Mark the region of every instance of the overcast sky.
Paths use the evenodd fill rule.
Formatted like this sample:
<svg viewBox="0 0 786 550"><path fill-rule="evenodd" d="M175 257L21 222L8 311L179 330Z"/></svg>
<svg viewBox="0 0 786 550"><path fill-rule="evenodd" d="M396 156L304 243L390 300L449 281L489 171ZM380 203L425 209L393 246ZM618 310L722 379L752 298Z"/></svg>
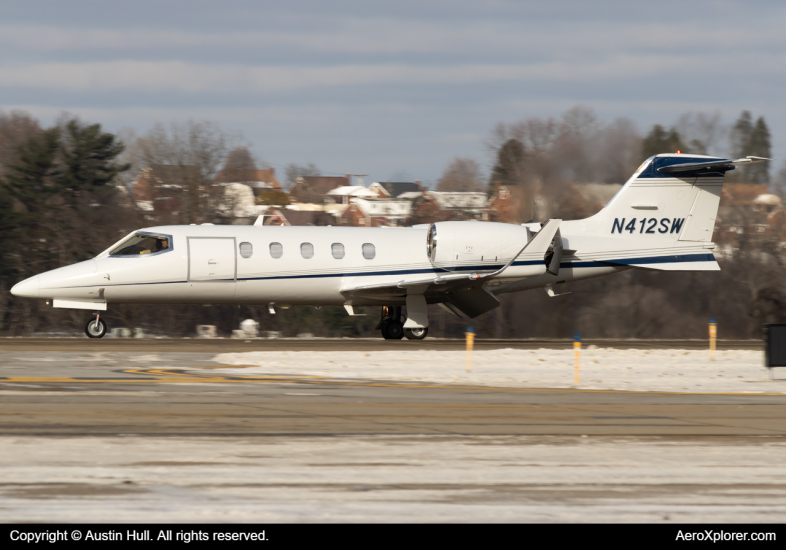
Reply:
<svg viewBox="0 0 786 550"><path fill-rule="evenodd" d="M135 0L127 2L0 0L0 110L25 109L48 125L65 110L113 131L129 125L142 134L157 121L212 120L226 130L242 132L256 156L281 170L288 162L314 162L325 172L370 174L366 181L408 178L434 182L454 156L471 156L490 169L484 141L497 121L511 122L531 116L556 116L576 104L591 106L604 122L623 115L634 120L643 134L653 123L672 124L684 111L720 111L728 124L745 108L765 117L772 130L777 172L786 157L786 112L783 89L786 79L786 2L766 1L529 1L401 0L378 3L366 1L197 1Z"/></svg>

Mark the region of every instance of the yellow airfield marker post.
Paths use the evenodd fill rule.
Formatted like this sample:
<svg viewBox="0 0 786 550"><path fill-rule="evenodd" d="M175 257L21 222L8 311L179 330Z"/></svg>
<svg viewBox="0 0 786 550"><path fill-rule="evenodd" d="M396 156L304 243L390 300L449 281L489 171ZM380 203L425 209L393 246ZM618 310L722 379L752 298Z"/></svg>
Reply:
<svg viewBox="0 0 786 550"><path fill-rule="evenodd" d="M710 351L710 357L711 361L715 360L716 341L717 331L717 326L715 318L711 318L709 322Z"/></svg>
<svg viewBox="0 0 786 550"><path fill-rule="evenodd" d="M466 368L466 372L469 373L472 371L472 353L474 345L474 341L475 335L473 327L468 327L466 333L466 347L467 351Z"/></svg>
<svg viewBox="0 0 786 550"><path fill-rule="evenodd" d="M574 383L580 383L580 368L581 346L581 337L579 333L574 334Z"/></svg>

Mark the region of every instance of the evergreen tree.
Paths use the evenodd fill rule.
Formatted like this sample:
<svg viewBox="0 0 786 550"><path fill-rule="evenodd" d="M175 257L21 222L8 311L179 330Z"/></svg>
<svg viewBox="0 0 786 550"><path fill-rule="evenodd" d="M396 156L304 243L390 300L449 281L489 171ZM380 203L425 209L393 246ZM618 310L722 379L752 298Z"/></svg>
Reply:
<svg viewBox="0 0 786 550"><path fill-rule="evenodd" d="M732 155L736 158L741 158L745 156L749 146L753 129L752 116L750 112L746 110L741 113L739 118L735 123L732 129L731 140Z"/></svg>
<svg viewBox="0 0 786 550"><path fill-rule="evenodd" d="M506 141L498 151L497 156L497 161L492 171L489 186L489 194L494 193L494 187L497 182L503 185L510 186L514 186L519 185L522 181L525 159L525 149L523 144L519 140L511 138Z"/></svg>
<svg viewBox="0 0 786 550"><path fill-rule="evenodd" d="M658 154L667 153L675 153L676 151L689 152L683 143L678 132L673 128L667 131L660 125L656 124L643 140L642 145L642 157L645 159Z"/></svg>
<svg viewBox="0 0 786 550"><path fill-rule="evenodd" d="M20 147L18 164L13 165L2 182L3 191L7 199L5 208L13 213L10 217L11 223L3 221L4 238L9 244L3 248L1 261L20 278L25 278L41 271L58 267L54 261L55 257L51 250L52 239L57 235L56 223L51 222L57 218L55 211L57 204L58 187L56 181L59 174L56 160L59 147L60 131L55 128L40 132L32 137Z"/></svg>
<svg viewBox="0 0 786 550"><path fill-rule="evenodd" d="M748 149L751 156L770 158L771 154L771 149L770 132L763 117L759 117L752 132ZM770 182L769 172L769 163L765 162L746 167L748 182L766 184Z"/></svg>
<svg viewBox="0 0 786 550"><path fill-rule="evenodd" d="M20 147L18 164L11 166L9 173L5 178L4 185L10 196L20 202L23 210L28 213L41 213L46 209L48 197L57 192L55 181L58 175L55 161L59 148L60 131L54 128L35 135Z"/></svg>
<svg viewBox="0 0 786 550"><path fill-rule="evenodd" d="M7 189L0 185L0 251L8 251L14 244L13 238L17 222L13 206L12 198ZM16 271L12 263L0 257L0 292L8 288L17 282ZM0 315L0 329L3 323L2 315Z"/></svg>
<svg viewBox="0 0 786 550"><path fill-rule="evenodd" d="M760 116L754 124L750 111L743 111L734 126L731 134L733 157L738 158L743 158L747 156L770 158L771 152L771 135L764 118ZM742 182L766 184L770 182L769 171L769 163L760 163L745 167L739 167L731 174L737 181Z"/></svg>
<svg viewBox="0 0 786 550"><path fill-rule="evenodd" d="M61 153L63 168L59 177L58 181L63 191L77 196L83 192L95 192L112 181L120 173L129 169L131 165L118 165L115 161L124 149L124 145L116 140L113 134L101 132L100 124L88 125L81 125L75 120L71 120L65 126L61 148Z"/></svg>
<svg viewBox="0 0 786 550"><path fill-rule="evenodd" d="M82 125L72 119L62 127L40 131L20 147L18 161L0 182L7 200L5 208L13 211L13 221L4 236L15 244L4 249L1 261L10 264L21 278L82 260L95 255L117 238L117 232L112 229L117 221L116 189L110 184L119 172L129 168L114 161L124 148L112 134L102 133L99 125Z"/></svg>

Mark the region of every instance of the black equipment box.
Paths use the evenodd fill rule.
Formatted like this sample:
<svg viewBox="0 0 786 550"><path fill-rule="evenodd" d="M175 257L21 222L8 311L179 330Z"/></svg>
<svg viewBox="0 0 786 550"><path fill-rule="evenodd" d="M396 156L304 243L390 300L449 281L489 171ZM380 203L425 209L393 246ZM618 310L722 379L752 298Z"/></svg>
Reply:
<svg viewBox="0 0 786 550"><path fill-rule="evenodd" d="M766 324L764 328L765 350L765 365L767 368L786 367L786 324Z"/></svg>

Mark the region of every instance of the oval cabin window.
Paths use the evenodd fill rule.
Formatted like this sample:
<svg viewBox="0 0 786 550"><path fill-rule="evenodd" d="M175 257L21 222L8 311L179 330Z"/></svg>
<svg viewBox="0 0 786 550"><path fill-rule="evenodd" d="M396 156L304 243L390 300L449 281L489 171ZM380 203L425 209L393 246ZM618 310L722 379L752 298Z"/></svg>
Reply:
<svg viewBox="0 0 786 550"><path fill-rule="evenodd" d="M239 250L241 257L245 258L249 258L253 255L253 250L252 243L244 242L239 244Z"/></svg>
<svg viewBox="0 0 786 550"><path fill-rule="evenodd" d="M312 258L314 254L314 249L312 243L301 243L301 254L303 258L308 259Z"/></svg>
<svg viewBox="0 0 786 550"><path fill-rule="evenodd" d="M332 253L333 257L337 259L341 259L345 256L345 252L344 245L340 243L333 243L331 249L332 247Z"/></svg>
<svg viewBox="0 0 786 550"><path fill-rule="evenodd" d="M270 246L270 253L272 257L272 258L277 259L282 257L283 253L283 248L281 244L279 243L271 243Z"/></svg>
<svg viewBox="0 0 786 550"><path fill-rule="evenodd" d="M368 243L362 245L363 258L371 260L375 258L375 245Z"/></svg>

